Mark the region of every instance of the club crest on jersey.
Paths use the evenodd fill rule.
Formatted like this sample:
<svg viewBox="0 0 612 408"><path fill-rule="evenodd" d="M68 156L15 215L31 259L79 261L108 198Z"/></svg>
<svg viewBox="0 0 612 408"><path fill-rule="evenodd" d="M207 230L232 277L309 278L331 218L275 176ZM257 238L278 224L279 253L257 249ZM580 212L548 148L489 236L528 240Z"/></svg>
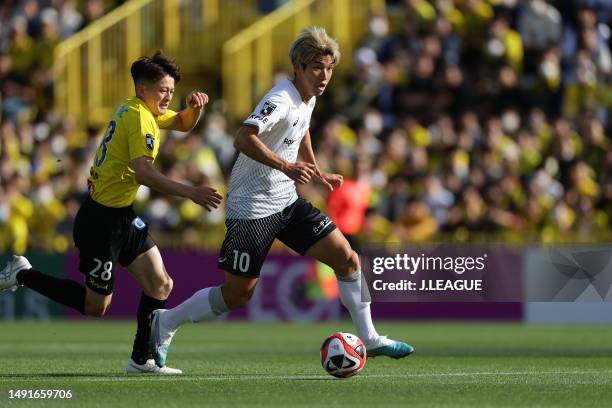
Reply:
<svg viewBox="0 0 612 408"><path fill-rule="evenodd" d="M263 107L260 112L260 114L264 116L268 116L275 110L277 106L269 101L266 101L263 106Z"/></svg>
<svg viewBox="0 0 612 408"><path fill-rule="evenodd" d="M145 138L146 140L146 146L148 150L154 150L154 142L155 140L153 135L151 134L146 134Z"/></svg>
<svg viewBox="0 0 612 408"><path fill-rule="evenodd" d="M145 228L146 227L146 223L140 218L139 217L135 217L132 222L132 225L139 230L141 230Z"/></svg>

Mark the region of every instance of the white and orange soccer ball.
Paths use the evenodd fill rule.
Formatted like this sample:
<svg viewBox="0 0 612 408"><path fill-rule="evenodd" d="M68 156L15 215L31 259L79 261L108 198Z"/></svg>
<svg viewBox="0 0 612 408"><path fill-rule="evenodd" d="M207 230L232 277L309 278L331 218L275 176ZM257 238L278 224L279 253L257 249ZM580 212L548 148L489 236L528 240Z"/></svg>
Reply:
<svg viewBox="0 0 612 408"><path fill-rule="evenodd" d="M356 374L362 370L366 361L366 349L362 341L356 336L350 333L336 332L327 338L323 343L320 353L321 363L323 367L330 375L340 378L347 378Z"/></svg>

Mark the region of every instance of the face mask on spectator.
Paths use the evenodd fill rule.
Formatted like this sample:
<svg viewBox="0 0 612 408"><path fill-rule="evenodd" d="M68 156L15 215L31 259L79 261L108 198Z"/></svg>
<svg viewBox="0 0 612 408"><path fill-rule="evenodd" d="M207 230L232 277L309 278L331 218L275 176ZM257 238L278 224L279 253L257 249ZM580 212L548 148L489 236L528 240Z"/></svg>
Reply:
<svg viewBox="0 0 612 408"><path fill-rule="evenodd" d="M505 111L502 117L502 125L505 132L512 134L516 132L520 125L520 118L518 114L514 111Z"/></svg>
<svg viewBox="0 0 612 408"><path fill-rule="evenodd" d="M364 118L364 125L366 129L367 129L375 135L377 135L381 132L383 127L383 123L381 115L377 113L367 113Z"/></svg>
<svg viewBox="0 0 612 408"><path fill-rule="evenodd" d="M382 17L375 17L370 21L369 26L370 30L374 36L379 37L383 37L388 34L389 28L386 20Z"/></svg>

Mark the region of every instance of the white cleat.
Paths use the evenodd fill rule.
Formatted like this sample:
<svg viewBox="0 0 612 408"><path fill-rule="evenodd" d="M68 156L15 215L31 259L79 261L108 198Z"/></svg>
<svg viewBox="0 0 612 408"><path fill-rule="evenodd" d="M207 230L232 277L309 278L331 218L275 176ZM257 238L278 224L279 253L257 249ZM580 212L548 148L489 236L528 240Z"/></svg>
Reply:
<svg viewBox="0 0 612 408"><path fill-rule="evenodd" d="M145 364L140 365L135 362L131 357L127 364L126 371L128 374L139 373L157 374L164 375L180 375L183 373L182 370L169 367L166 366L160 367L156 365L154 359L148 359Z"/></svg>
<svg viewBox="0 0 612 408"><path fill-rule="evenodd" d="M22 256L13 255L13 258L7 264L5 268L0 271L0 292L9 290L14 291L20 286L18 282L16 277L18 272L32 268L32 266L26 258Z"/></svg>

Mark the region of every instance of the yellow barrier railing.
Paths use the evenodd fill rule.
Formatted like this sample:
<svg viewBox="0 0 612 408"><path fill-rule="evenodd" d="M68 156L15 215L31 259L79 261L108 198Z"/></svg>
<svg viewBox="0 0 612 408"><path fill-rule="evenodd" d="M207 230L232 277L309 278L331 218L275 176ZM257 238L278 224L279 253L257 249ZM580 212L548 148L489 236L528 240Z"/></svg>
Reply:
<svg viewBox="0 0 612 408"><path fill-rule="evenodd" d="M366 32L371 14L384 10L385 5L383 0L294 0L258 20L250 26L227 41L223 46L223 96L231 119L239 120L248 115L257 101L271 86L275 69L281 68L292 73L288 56L289 47L299 32L308 25L324 26L332 36L338 40L343 57L336 71L340 75L347 70L351 63L353 48Z"/></svg>
<svg viewBox="0 0 612 408"><path fill-rule="evenodd" d="M130 0L58 45L55 51L54 69L55 81L55 104L57 109L74 117L81 126L91 123L103 123L122 100L134 92L129 70L131 63L140 56L147 55L160 48L177 61L187 79L194 73L210 73L211 86L220 76L221 46L225 40L249 24L257 18L256 0Z"/></svg>

